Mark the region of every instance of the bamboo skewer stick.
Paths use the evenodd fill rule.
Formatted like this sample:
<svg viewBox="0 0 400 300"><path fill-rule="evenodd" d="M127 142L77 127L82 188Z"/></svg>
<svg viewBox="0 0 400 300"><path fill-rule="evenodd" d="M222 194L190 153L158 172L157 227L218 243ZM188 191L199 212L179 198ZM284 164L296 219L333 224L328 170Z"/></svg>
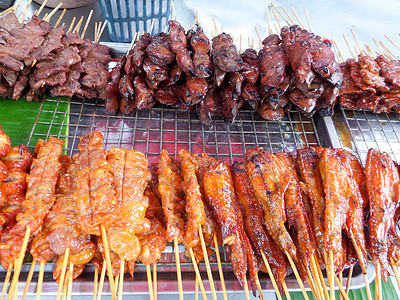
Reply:
<svg viewBox="0 0 400 300"><path fill-rule="evenodd" d="M245 289L246 300L250 300L250 296L249 291L247 280L246 274L245 273L244 280L244 291Z"/></svg>
<svg viewBox="0 0 400 300"><path fill-rule="evenodd" d="M42 286L44 273L45 263L44 261L41 261L40 265L38 281L36 295L36 300L40 300L41 296Z"/></svg>
<svg viewBox="0 0 400 300"><path fill-rule="evenodd" d="M17 3L16 2L13 6L12 5L13 9L14 14L15 14L18 8L22 1L23 0L18 0Z"/></svg>
<svg viewBox="0 0 400 300"><path fill-rule="evenodd" d="M346 300L350 300L350 299L347 294L342 285L342 284L339 279L336 275L335 273L334 278L334 279L338 286L341 293L345 299Z"/></svg>
<svg viewBox="0 0 400 300"><path fill-rule="evenodd" d="M192 29L194 29L194 26L197 24L199 24L199 13L197 9L196 11L196 17L192 26Z"/></svg>
<svg viewBox="0 0 400 300"><path fill-rule="evenodd" d="M7 291L7 287L10 280L12 269L13 271L13 263L11 263L8 268L7 271L5 279L3 285L2 292L0 300L3 300L6 292Z"/></svg>
<svg viewBox="0 0 400 300"><path fill-rule="evenodd" d="M343 283L343 274L342 270L339 274L339 281L342 285ZM341 294L339 294L339 300L343 300L343 295Z"/></svg>
<svg viewBox="0 0 400 300"><path fill-rule="evenodd" d="M391 259L391 266L395 275L396 280L398 285L399 288L400 286L400 278L398 272L397 267L392 258Z"/></svg>
<svg viewBox="0 0 400 300"><path fill-rule="evenodd" d="M15 6L12 6L10 7L2 12L1 11L0 16L6 15L7 14L8 14L12 9L13 11Z"/></svg>
<svg viewBox="0 0 400 300"><path fill-rule="evenodd" d="M22 23L23 23L26 13L29 7L32 2L32 0L29 0L27 3L27 4L22 14L21 18L19 22Z"/></svg>
<svg viewBox="0 0 400 300"><path fill-rule="evenodd" d="M256 279L256 283L258 291L259 291L260 299L263 300L265 299L263 294L261 285L258 276Z"/></svg>
<svg viewBox="0 0 400 300"><path fill-rule="evenodd" d="M66 9L64 9L57 20L54 26L54 28L57 28L59 24L64 16L66 12Z"/></svg>
<svg viewBox="0 0 400 300"><path fill-rule="evenodd" d="M286 9L287 8L283 8L283 9L285 13L288 17L292 24L295 24L294 20L292 18Z"/></svg>
<svg viewBox="0 0 400 300"><path fill-rule="evenodd" d="M334 251L330 250L328 259L329 261L329 277L330 295L330 299L333 300L335 299L334 282L335 273L334 266L333 256L333 252Z"/></svg>
<svg viewBox="0 0 400 300"><path fill-rule="evenodd" d="M271 2L271 4L273 7L278 13L281 17L289 26L291 25L288 21L283 15L280 11L273 2L272 4Z"/></svg>
<svg viewBox="0 0 400 300"><path fill-rule="evenodd" d="M151 36L155 21L155 20L153 17L151 24L149 32L150 37Z"/></svg>
<svg viewBox="0 0 400 300"><path fill-rule="evenodd" d="M321 281L318 270L315 264L314 255L311 258L310 262L311 270L314 280L316 286L321 299L326 299L325 296ZM324 278L321 279L324 280Z"/></svg>
<svg viewBox="0 0 400 300"><path fill-rule="evenodd" d="M218 33L219 35L218 30L215 18L214 17L212 18L214 25L215 31L215 35L218 35Z"/></svg>
<svg viewBox="0 0 400 300"><path fill-rule="evenodd" d="M69 269L69 276L68 285L67 300L71 300L72 291L73 275L73 269L74 267L72 262L70 262Z"/></svg>
<svg viewBox="0 0 400 300"><path fill-rule="evenodd" d="M93 290L93 296L92 300L96 300L97 291L98 281L98 269L99 268L95 267L94 279Z"/></svg>
<svg viewBox="0 0 400 300"><path fill-rule="evenodd" d="M16 287L17 287L22 264L25 257L28 242L30 235L30 231L31 233L30 227L27 227L26 230L23 240L22 244L18 258L14 267L14 273L9 292L7 299L11 299Z"/></svg>
<svg viewBox="0 0 400 300"><path fill-rule="evenodd" d="M73 17L72 21L71 22L70 26L67 32L67 34L71 32L76 19L76 17Z"/></svg>
<svg viewBox="0 0 400 300"><path fill-rule="evenodd" d="M171 0L171 6L173 14L174 21L175 19L176 21L176 13L175 9L174 2L175 1Z"/></svg>
<svg viewBox="0 0 400 300"><path fill-rule="evenodd" d="M280 24L279 20L276 14L274 8L272 11L274 15L276 21L278 25L278 28L282 28ZM276 25L275 22L274 25ZM279 30L278 33L279 35Z"/></svg>
<svg viewBox="0 0 400 300"><path fill-rule="evenodd" d="M154 300L157 300L157 264L154 264L153 267L153 288L154 296Z"/></svg>
<svg viewBox="0 0 400 300"><path fill-rule="evenodd" d="M121 259L120 268L120 275L119 273L120 280L118 288L118 300L122 300L123 292L124 275L125 271L125 260L123 259ZM152 290L149 289L150 296L150 300L153 300L152 295L153 295ZM151 273L150 275L150 283L151 281ZM148 267L149 269L149 266L146 266L146 268ZM149 274L146 275L149 276ZM151 286L152 285L148 286L151 287Z"/></svg>
<svg viewBox="0 0 400 300"><path fill-rule="evenodd" d="M391 57L389 58L394 59L396 58L396 55L389 49L380 41L379 42L385 50L389 53Z"/></svg>
<svg viewBox="0 0 400 300"><path fill-rule="evenodd" d="M358 48L358 52L361 53L361 48L359 44L358 40L353 29L350 30L352 34Z"/></svg>
<svg viewBox="0 0 400 300"><path fill-rule="evenodd" d="M270 278L275 291L276 295L278 299L278 300L282 300L278 286L271 269L268 261L263 251L260 251L261 255L267 270L268 274Z"/></svg>
<svg viewBox="0 0 400 300"><path fill-rule="evenodd" d="M310 287L311 291L315 298L316 299L322 299L322 298L319 294L315 283L311 273L309 269L307 268L306 267L307 275L307 279L306 277L307 282Z"/></svg>
<svg viewBox="0 0 400 300"><path fill-rule="evenodd" d="M135 43L136 37L138 33L139 32L136 32L132 39L132 41L128 50L127 54L127 56L129 52L133 47Z"/></svg>
<svg viewBox="0 0 400 300"><path fill-rule="evenodd" d="M64 257L62 269L60 279L58 288L57 293L56 300L59 300L60 298L61 293L64 282L66 270L67 268L67 264L69 256L69 247L67 247L65 252Z"/></svg>
<svg viewBox="0 0 400 300"><path fill-rule="evenodd" d="M182 300L183 300L183 295L182 278L180 264L179 254L178 245L178 241L176 237L175 237L173 241L174 241L175 260L176 264L177 274L178 283L179 295L179 299Z"/></svg>
<svg viewBox="0 0 400 300"><path fill-rule="evenodd" d="M51 17L55 14L62 5L63 4L62 2L58 4L46 17L47 18L42 19L45 21L50 22Z"/></svg>
<svg viewBox="0 0 400 300"><path fill-rule="evenodd" d="M206 266L207 273L209 281L213 299L216 300L217 300L217 298L214 283L210 265L209 262L207 251L204 239L201 225L199 225L199 233L201 245L203 253L204 259Z"/></svg>
<svg viewBox="0 0 400 300"><path fill-rule="evenodd" d="M224 277L221 260L220 254L219 247L216 235L214 235L213 238L216 255L218 265L219 269L219 273L223 295L224 300L228 300L227 297L226 287Z"/></svg>
<svg viewBox="0 0 400 300"><path fill-rule="evenodd" d="M196 262L192 248L189 248L189 251L192 261L196 276L196 281L198 286L200 286L201 294L202 292L203 299L208 299L205 291L201 276L199 271L198 266Z"/></svg>
<svg viewBox="0 0 400 300"><path fill-rule="evenodd" d="M313 32L311 24L309 17L307 8L305 8L305 12L308 25L310 33L311 32Z"/></svg>
<svg viewBox="0 0 400 300"><path fill-rule="evenodd" d="M113 275L111 262L110 258L110 254L109 250L107 237L104 225L101 225L102 240L104 245L104 249L108 274L111 292L112 294L112 298L116 298L116 291L114 283L114 279Z"/></svg>
<svg viewBox="0 0 400 300"><path fill-rule="evenodd" d="M385 38L389 40L398 50L400 50L400 46L398 45L390 38L385 34L384 33Z"/></svg>
<svg viewBox="0 0 400 300"><path fill-rule="evenodd" d="M197 276L196 275L195 284L195 300L198 300L199 281Z"/></svg>
<svg viewBox="0 0 400 300"><path fill-rule="evenodd" d="M311 258L311 262L312 268L315 268L317 273L318 273L319 281L322 285L322 287L325 299L327 300L329 299L329 295L325 281L322 271L315 253L314 254Z"/></svg>
<svg viewBox="0 0 400 300"><path fill-rule="evenodd" d="M84 39L85 34L87 29L93 13L93 10L91 10L88 17L83 30L81 37L81 39Z"/></svg>
<svg viewBox="0 0 400 300"><path fill-rule="evenodd" d="M44 0L42 4L39 9L40 10L38 10L36 15L39 16L42 11L47 3L48 1L49 0L45 0L45 2Z"/></svg>
<svg viewBox="0 0 400 300"><path fill-rule="evenodd" d="M287 300L291 300L291 297L289 292L285 281L283 281L282 284L286 298Z"/></svg>
<svg viewBox="0 0 400 300"><path fill-rule="evenodd" d="M147 279L148 283L149 295L150 300L154 300L154 295L153 288L152 277L151 272L150 265L146 265ZM122 300L122 290L120 293Z"/></svg>
<svg viewBox="0 0 400 300"><path fill-rule="evenodd" d="M360 248L357 244L355 239L353 235L352 236L351 238L353 246L355 250L362 270L364 281L366 285L366 289L367 295L368 300L372 300L371 292L369 287L367 275L367 269L364 263L363 256Z"/></svg>
<svg viewBox="0 0 400 300"><path fill-rule="evenodd" d="M373 40L375 44L378 49L379 53L384 53L381 49L375 38L373 38Z"/></svg>
<svg viewBox="0 0 400 300"><path fill-rule="evenodd" d="M103 23L103 27L102 25L100 32L99 30L99 33L97 37L98 38L96 42L97 43L98 43L104 30L106 25L108 21L107 20Z"/></svg>
<svg viewBox="0 0 400 300"><path fill-rule="evenodd" d="M376 270L375 287L375 298L376 300L380 300L382 299L381 282L381 268L379 260L378 261L376 266Z"/></svg>
<svg viewBox="0 0 400 300"><path fill-rule="evenodd" d="M262 44L262 39L259 31L257 27L255 27L255 29L259 39L259 47L261 50Z"/></svg>
<svg viewBox="0 0 400 300"><path fill-rule="evenodd" d="M353 266L351 266L349 270L349 271L347 278L346 291L347 295L350 289L350 285L353 272Z"/></svg>
<svg viewBox="0 0 400 300"><path fill-rule="evenodd" d="M291 9L293 12L300 26L304 29L305 28L297 14L294 8L292 6Z"/></svg>
<svg viewBox="0 0 400 300"><path fill-rule="evenodd" d="M66 300L68 289L68 282L67 282L69 277L70 271L71 270L67 270L64 283L63 284L63 289L62 300Z"/></svg>
<svg viewBox="0 0 400 300"><path fill-rule="evenodd" d="M73 31L71 32L77 32L79 36L79 31L84 18L82 15L78 22Z"/></svg>
<svg viewBox="0 0 400 300"><path fill-rule="evenodd" d="M106 269L106 263L103 261L102 269L99 283L98 287L97 296L97 300L100 300L101 298L103 286L105 277Z"/></svg>
<svg viewBox="0 0 400 300"><path fill-rule="evenodd" d="M267 9L267 14L268 30L268 31L271 36L272 32L270 18L270 6L268 6Z"/></svg>
<svg viewBox="0 0 400 300"><path fill-rule="evenodd" d="M350 45L344 33L343 36L343 37L348 48L352 57L355 59L356 57L353 53L351 49Z"/></svg>
<svg viewBox="0 0 400 300"><path fill-rule="evenodd" d="M305 290L304 286L297 269L295 265L293 260L290 255L287 251L286 249L285 252L285 253L288 259L294 273L300 287L303 295L306 300L310 300L309 299L307 292Z"/></svg>
<svg viewBox="0 0 400 300"><path fill-rule="evenodd" d="M117 291L117 287L119 286L119 281L120 277L119 274L114 277L114 283Z"/></svg>
<svg viewBox="0 0 400 300"><path fill-rule="evenodd" d="M36 262L34 259L31 264L31 265L26 282L23 294L21 300L24 300L26 297L29 287L30 284L33 276L35 267L36 266Z"/></svg>

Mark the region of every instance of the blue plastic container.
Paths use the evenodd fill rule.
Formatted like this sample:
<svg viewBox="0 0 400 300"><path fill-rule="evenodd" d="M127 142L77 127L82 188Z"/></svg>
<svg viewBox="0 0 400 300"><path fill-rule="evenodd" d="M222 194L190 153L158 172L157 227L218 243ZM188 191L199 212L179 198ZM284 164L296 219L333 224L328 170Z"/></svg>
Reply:
<svg viewBox="0 0 400 300"><path fill-rule="evenodd" d="M154 20L154 25L152 31L152 35L156 34L164 30L171 15L171 0L98 0L104 19L108 21L107 28L110 39L115 42L125 42L130 43L136 32L140 33L149 32L153 18Z"/></svg>

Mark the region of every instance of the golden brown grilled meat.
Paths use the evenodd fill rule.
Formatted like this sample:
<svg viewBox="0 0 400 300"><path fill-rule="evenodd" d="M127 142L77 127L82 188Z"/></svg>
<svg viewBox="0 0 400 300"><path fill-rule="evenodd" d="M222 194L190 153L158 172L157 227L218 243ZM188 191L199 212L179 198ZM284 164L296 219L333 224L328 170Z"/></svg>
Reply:
<svg viewBox="0 0 400 300"><path fill-rule="evenodd" d="M255 149L249 149L245 156L246 169L253 188L256 199L263 204L265 217L265 223L267 231L273 238L275 242L283 252L287 251L294 259L297 254L296 248L285 226L286 219L284 195L291 180L291 174L284 170L282 163L275 155L267 152L263 149L259 147Z"/></svg>
<svg viewBox="0 0 400 300"><path fill-rule="evenodd" d="M11 141L9 136L5 134L5 133L1 128L1 124L0 126L0 157L6 155L11 148Z"/></svg>
<svg viewBox="0 0 400 300"><path fill-rule="evenodd" d="M1 262L3 267L7 268L9 263L13 262L18 255L22 246L23 238L28 227L30 228L30 236L33 237L38 233L45 217L54 203L55 199L55 188L61 167L59 160L62 153L62 146L65 142L54 137L50 137L47 142L42 145L38 150L37 158L33 162L31 166L30 173L26 178L28 184L26 196L21 206L21 211L17 216L17 223L11 228L7 237L3 235L2 242L11 246L10 249L0 251L1 253Z"/></svg>
<svg viewBox="0 0 400 300"><path fill-rule="evenodd" d="M110 164L112 173L114 176L114 186L118 203L118 216L114 221L107 229L107 235L110 241L110 249L126 261L131 261L135 262L141 251L141 246L137 234L147 232L150 227L150 221L145 218L145 214L149 204L149 199L143 194L148 182L151 178L151 174L148 169L148 161L144 154L138 151L112 147L107 154L107 160Z"/></svg>
<svg viewBox="0 0 400 300"><path fill-rule="evenodd" d="M343 164L347 169L347 173L342 175L348 177L352 189L352 193L349 200L349 209L346 224L346 229L345 231L351 243L353 237L357 247L361 250L362 256L360 259L360 263L366 270L367 266L367 258L366 241L364 233L364 208L368 203L366 187L366 179L364 171L358 159L352 154L346 150L342 149L335 149L336 155L341 159Z"/></svg>
<svg viewBox="0 0 400 300"><path fill-rule="evenodd" d="M161 204L159 200L153 192L149 188L145 190L145 194L149 199L149 205L146 212L146 218L150 220L150 229L148 232L138 235L142 247L141 252L138 258L143 264L147 265L151 265L156 264L161 257L162 253L165 249L167 244L167 240L166 233L164 227L162 223L162 209Z"/></svg>
<svg viewBox="0 0 400 300"><path fill-rule="evenodd" d="M283 163L283 167L290 173L291 180L285 193L285 207L287 219L289 227L294 233L299 243L299 249L296 263L297 263L299 271L303 273L302 277L305 281L306 273L303 267L307 268L315 251L315 244L314 237L304 204L303 195L297 173L295 169L294 163L289 153L282 153L275 154L281 161Z"/></svg>
<svg viewBox="0 0 400 300"><path fill-rule="evenodd" d="M179 243L182 241L185 230L185 222L183 218L185 207L185 197L182 188L182 178L179 173L179 164L170 157L165 149L163 149L160 154L160 158L158 171L158 180L159 182L158 189L161 196L162 205L167 224L167 240L171 241L176 237Z"/></svg>
<svg viewBox="0 0 400 300"><path fill-rule="evenodd" d="M283 282L287 274L285 257L276 245L271 237L265 230L263 224L264 224L263 209L261 204L256 201L244 163L235 163L232 167L232 174L236 195L244 212L244 224L247 236L248 236L255 251L260 266L264 266L263 260L259 252L263 251L270 265L274 276L277 281L281 293L283 293ZM259 268L265 273L268 273L265 267Z"/></svg>
<svg viewBox="0 0 400 300"><path fill-rule="evenodd" d="M235 275L241 284L244 285L247 270L249 270L254 292L255 290L255 282L258 276L258 263L249 240L245 233L243 225L243 218L240 206L236 198L230 168L225 162L217 162L209 167L204 174L203 180L205 199L208 205L212 210L214 218L221 228L222 235L224 244L228 244L230 249L230 257Z"/></svg>
<svg viewBox="0 0 400 300"><path fill-rule="evenodd" d="M186 204L185 209L187 217L186 229L183 241L187 249L192 248L198 245L200 241L198 232L200 227L205 223L205 213L204 206L196 173L197 168L190 153L183 149L178 152L181 162L182 189L185 193L186 199Z"/></svg>
<svg viewBox="0 0 400 300"><path fill-rule="evenodd" d="M301 181L305 186L304 191L308 197L312 206L310 222L313 230L316 244L316 248L318 260L321 267L325 266L323 250L324 248L324 222L323 218L325 206L325 200L324 189L322 180L318 165L319 157L315 148L306 148L297 150L296 163L297 170Z"/></svg>
<svg viewBox="0 0 400 300"><path fill-rule="evenodd" d="M370 149L368 153L365 170L366 174L370 210L369 231L369 253L373 260L375 266L379 263L381 267L381 273L384 280L387 281L389 264L388 263L388 231L395 226L394 221L394 217L396 210L399 206L400 198L400 181L398 169L387 153L383 153L378 150Z"/></svg>
<svg viewBox="0 0 400 300"><path fill-rule="evenodd" d="M350 206L349 202L353 191L346 174L347 170L340 158L336 155L335 151L329 148L323 148L320 155L319 167L324 186L325 198L324 225L325 231L325 235L324 239L325 243L325 248L327 255L331 250L334 254L334 267L336 272L340 272L344 268L345 260L345 254L342 242L342 231L346 225L347 216Z"/></svg>
<svg viewBox="0 0 400 300"><path fill-rule="evenodd" d="M86 233L94 235L101 236L101 225L107 226L115 221L118 215L118 201L116 197L116 193L114 187L114 177L110 170L111 166L106 159L106 151L104 150L103 137L100 131L94 131L80 138L80 142L78 146L80 153L77 160L80 168L76 182L76 191L74 194L74 199L77 204L77 211L81 227Z"/></svg>

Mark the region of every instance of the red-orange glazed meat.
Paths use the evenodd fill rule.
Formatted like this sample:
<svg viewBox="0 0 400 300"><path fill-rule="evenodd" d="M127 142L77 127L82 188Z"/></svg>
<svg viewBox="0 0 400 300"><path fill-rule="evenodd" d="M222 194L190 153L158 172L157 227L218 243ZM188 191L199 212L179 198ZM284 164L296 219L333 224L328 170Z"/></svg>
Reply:
<svg viewBox="0 0 400 300"><path fill-rule="evenodd" d="M100 131L95 131L89 133L81 138L78 147L80 151L77 161L79 168L78 176L76 182L76 191L73 195L77 205L77 212L81 228L88 234L100 236L101 232L100 225L106 226L112 223L116 219L118 211L118 203L115 190L113 184L114 177L110 170L111 166L106 159L106 151L104 150L103 137Z"/></svg>
<svg viewBox="0 0 400 300"><path fill-rule="evenodd" d="M197 168L190 153L183 149L179 150L179 155L181 163L182 188L186 196L186 204L185 209L187 217L186 229L183 241L187 249L193 248L199 244L199 229L205 222L205 213L204 206L196 173Z"/></svg>
<svg viewBox="0 0 400 300"><path fill-rule="evenodd" d="M276 245L271 237L265 230L263 224L264 224L263 209L261 204L255 199L251 185L244 163L235 163L232 167L232 173L236 195L244 212L244 224L247 236L248 236L258 258L260 267L265 265L259 252L263 251L271 267L274 277L278 284L281 293L283 293L283 282L287 274L285 257ZM262 267L261 270L265 273L267 273L266 267Z"/></svg>
<svg viewBox="0 0 400 300"><path fill-rule="evenodd" d="M266 229L271 236L282 251L286 251L294 258L297 254L296 248L285 226L286 219L284 195L291 180L291 174L283 170L282 162L273 154L267 152L263 149L259 147L255 149L249 149L245 156L246 169L253 188L256 199L263 204L264 209Z"/></svg>
<svg viewBox="0 0 400 300"><path fill-rule="evenodd" d="M30 173L26 178L28 185L25 199L22 203L21 207L21 211L17 216L17 223L10 229L8 237L3 235L2 242L10 245L10 249L4 249L0 251L1 261L2 265L7 269L9 264L18 256L22 246L23 238L28 227L30 228L30 237L35 236L39 231L45 217L54 203L55 199L55 188L61 167L59 160L62 153L62 146L65 142L54 137L50 137L47 142L38 148L38 153L37 157L33 162L31 166Z"/></svg>
<svg viewBox="0 0 400 300"><path fill-rule="evenodd" d="M1 128L1 124L0 126L0 157L6 155L11 148L11 141L9 136L5 134L5 133Z"/></svg>
<svg viewBox="0 0 400 300"><path fill-rule="evenodd" d="M167 224L166 227L166 232L167 240L171 241L176 237L179 243L182 241L185 230L185 222L183 218L185 207L185 196L182 187L182 178L179 173L180 169L179 164L168 155L167 151L163 149L160 154L160 158L158 171L158 180L159 182L158 189L161 196L162 205Z"/></svg>
<svg viewBox="0 0 400 300"><path fill-rule="evenodd" d="M400 198L400 183L399 172L396 165L387 153L383 153L378 150L370 149L368 153L365 171L366 173L370 211L369 230L369 253L376 267L379 263L381 267L381 273L384 280L387 281L389 264L388 263L388 231L395 226L394 221L394 217L396 210L399 206Z"/></svg>
<svg viewBox="0 0 400 300"><path fill-rule="evenodd" d="M249 270L254 292L255 286L255 282L258 276L258 264L249 240L245 233L243 225L243 218L240 206L236 198L230 168L225 162L217 162L209 167L205 172L203 179L205 199L208 205L212 210L214 218L221 228L222 235L224 244L228 244L230 249L230 257L235 275L241 284L244 286L247 270Z"/></svg>

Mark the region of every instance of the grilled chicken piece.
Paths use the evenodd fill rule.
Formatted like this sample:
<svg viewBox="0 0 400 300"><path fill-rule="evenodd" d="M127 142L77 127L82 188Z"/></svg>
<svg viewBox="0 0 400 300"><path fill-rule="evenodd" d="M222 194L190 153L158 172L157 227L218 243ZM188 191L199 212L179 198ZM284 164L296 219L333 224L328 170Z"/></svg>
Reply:
<svg viewBox="0 0 400 300"><path fill-rule="evenodd" d="M198 26L195 31L192 35L190 39L190 43L193 50L193 51L205 54L209 52L210 50L210 42L208 38L204 33L202 27Z"/></svg>
<svg viewBox="0 0 400 300"><path fill-rule="evenodd" d="M233 40L229 34L223 33L213 38L212 43L212 48L211 53L212 59L215 65L223 71L226 72L235 72L241 70L243 61L238 52L235 45L233 44Z"/></svg>
<svg viewBox="0 0 400 300"><path fill-rule="evenodd" d="M182 188L186 196L186 204L185 209L187 217L186 228L183 241L187 249L196 247L200 243L199 234L199 229L205 222L205 213L204 206L196 173L197 168L190 153L183 149L178 152L180 158L181 164Z"/></svg>
<svg viewBox="0 0 400 300"><path fill-rule="evenodd" d="M135 88L135 106L138 110L139 109L151 108L155 103L154 95L154 91L147 86L145 81L142 77L138 76L136 76L134 80L133 84Z"/></svg>
<svg viewBox="0 0 400 300"><path fill-rule="evenodd" d="M133 47L129 52L126 57L126 63L124 68L126 73L126 74L130 74L135 75L133 74L139 73L142 68L144 59L147 55L146 53L146 49L151 42L151 37L148 33L144 32L140 37L141 38L137 41L136 41Z"/></svg>
<svg viewBox="0 0 400 300"><path fill-rule="evenodd" d="M268 232L273 238L275 242L283 252L288 252L293 259L297 256L297 250L285 226L286 219L285 208L285 203L284 196L292 179L292 174L285 169L281 161L273 154L267 152L258 146L256 149L249 149L245 155L246 170L253 188L255 197L264 206L265 222L266 228Z"/></svg>
<svg viewBox="0 0 400 300"><path fill-rule="evenodd" d="M161 32L161 33L155 36L151 39L151 43L147 47L145 51L153 63L159 66L165 66L173 62L175 58L175 54L171 50L170 45L171 47L171 41L169 35L165 33Z"/></svg>
<svg viewBox="0 0 400 300"><path fill-rule="evenodd" d="M299 242L299 249L296 263L298 264L298 269L301 273L303 280L305 280L307 276L307 271L303 268L308 266L315 251L315 244L314 237L308 217L307 213L304 206L304 201L299 179L292 159L289 153L277 153L276 155L284 165L283 167L290 173L291 181L289 184L284 197L285 199L285 207L287 219L289 227L293 232Z"/></svg>
<svg viewBox="0 0 400 300"><path fill-rule="evenodd" d="M179 243L183 240L183 236L185 232L185 222L183 218L185 209L185 197L182 188L182 182L183 180L180 174L180 168L178 163L170 157L165 149L163 149L160 154L160 158L158 172L157 170L159 184L158 189L161 196L162 206L167 223L166 228L167 241L171 241L176 237Z"/></svg>
<svg viewBox="0 0 400 300"><path fill-rule="evenodd" d="M244 286L247 270L249 270L254 294L256 286L255 283L258 277L258 263L248 238L245 233L243 222L243 218L240 206L235 194L231 172L229 166L223 162L217 162L209 167L205 172L203 179L205 198L208 205L212 210L214 218L221 228L222 235L224 244L228 244L230 249L230 257L235 275L241 284Z"/></svg>
<svg viewBox="0 0 400 300"><path fill-rule="evenodd" d="M395 86L400 86L400 62L397 60L389 60L386 56L382 55L379 55L375 60L379 65L382 75L385 79L385 81Z"/></svg>
<svg viewBox="0 0 400 300"><path fill-rule="evenodd" d="M324 248L324 223L323 218L325 207L325 199L323 183L318 166L319 158L318 154L315 148L306 148L297 150L296 163L297 170L300 177L300 183L304 185L303 191L309 199L312 207L310 220L314 235L318 260L321 267L325 266L323 250Z"/></svg>
<svg viewBox="0 0 400 300"><path fill-rule="evenodd" d="M132 75L124 75L119 82L120 104L120 111L124 114L130 114L133 110L135 106L135 89L133 85L133 80Z"/></svg>
<svg viewBox="0 0 400 300"><path fill-rule="evenodd" d="M263 251L271 267L274 277L277 281L281 293L284 294L283 283L287 273L286 269L287 269L285 257L274 242L272 238L265 230L263 225L264 223L263 209L262 204L256 201L244 163L235 163L232 167L232 174L236 195L244 212L244 224L247 236L248 236L258 259L260 266L264 266L263 260L259 252ZM267 273L266 267L261 267L261 271Z"/></svg>
<svg viewBox="0 0 400 300"><path fill-rule="evenodd" d="M396 165L387 153L383 153L377 150L370 149L368 153L365 170L366 174L370 213L369 228L369 252L375 265L380 264L382 277L387 283L389 266L388 257L388 230L395 230L394 217L396 210L399 206L400 200L400 183L399 172Z"/></svg>
<svg viewBox="0 0 400 300"><path fill-rule="evenodd" d="M0 157L6 155L9 151L11 148L11 141L9 136L1 129L1 124L0 127Z"/></svg>

